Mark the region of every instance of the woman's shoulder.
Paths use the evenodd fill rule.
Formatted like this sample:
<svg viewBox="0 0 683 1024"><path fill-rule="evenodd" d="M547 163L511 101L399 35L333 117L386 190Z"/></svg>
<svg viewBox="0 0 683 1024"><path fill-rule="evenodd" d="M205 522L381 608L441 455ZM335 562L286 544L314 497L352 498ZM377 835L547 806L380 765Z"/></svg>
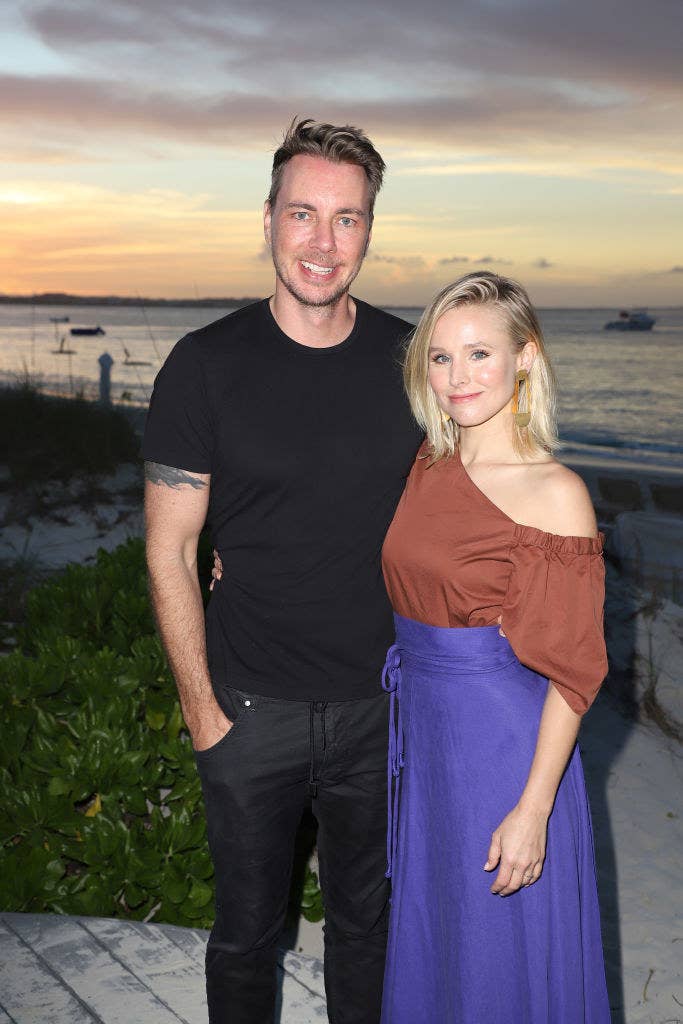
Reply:
<svg viewBox="0 0 683 1024"><path fill-rule="evenodd" d="M595 514L587 487L579 475L554 459L550 458L537 462L527 463L525 469L531 500L527 506L525 519L527 525L543 531L561 536L596 537L598 532Z"/></svg>

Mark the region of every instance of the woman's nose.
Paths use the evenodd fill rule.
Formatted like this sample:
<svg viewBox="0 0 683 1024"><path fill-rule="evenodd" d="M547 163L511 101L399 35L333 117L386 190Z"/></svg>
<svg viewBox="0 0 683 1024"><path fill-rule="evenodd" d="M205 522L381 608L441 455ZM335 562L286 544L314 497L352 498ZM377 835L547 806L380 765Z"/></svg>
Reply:
<svg viewBox="0 0 683 1024"><path fill-rule="evenodd" d="M465 366L452 362L451 364L449 376L449 382L450 386L455 387L459 386L467 382L468 378L468 374Z"/></svg>

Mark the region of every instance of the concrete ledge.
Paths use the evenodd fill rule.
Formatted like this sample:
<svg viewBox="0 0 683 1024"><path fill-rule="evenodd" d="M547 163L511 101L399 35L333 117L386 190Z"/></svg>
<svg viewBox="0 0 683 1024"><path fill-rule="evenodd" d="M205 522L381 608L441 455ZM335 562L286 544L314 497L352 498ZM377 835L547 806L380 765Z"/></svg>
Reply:
<svg viewBox="0 0 683 1024"><path fill-rule="evenodd" d="M160 1024L206 1024L207 1013L204 983L204 956L208 932L165 925L153 925L109 919L30 914L0 913L0 1024ZM280 954L280 988L277 1020L282 1024L323 1024L327 1021L321 960L289 952Z"/></svg>

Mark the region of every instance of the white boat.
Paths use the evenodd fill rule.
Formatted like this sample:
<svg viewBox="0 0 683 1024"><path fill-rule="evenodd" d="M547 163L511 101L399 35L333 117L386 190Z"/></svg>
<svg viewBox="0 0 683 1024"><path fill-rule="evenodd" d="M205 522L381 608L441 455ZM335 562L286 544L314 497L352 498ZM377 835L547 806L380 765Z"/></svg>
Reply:
<svg viewBox="0 0 683 1024"><path fill-rule="evenodd" d="M619 319L607 322L604 326L604 330L637 331L642 331L651 330L657 319L652 317L644 310L638 310L628 311L622 310L619 314Z"/></svg>

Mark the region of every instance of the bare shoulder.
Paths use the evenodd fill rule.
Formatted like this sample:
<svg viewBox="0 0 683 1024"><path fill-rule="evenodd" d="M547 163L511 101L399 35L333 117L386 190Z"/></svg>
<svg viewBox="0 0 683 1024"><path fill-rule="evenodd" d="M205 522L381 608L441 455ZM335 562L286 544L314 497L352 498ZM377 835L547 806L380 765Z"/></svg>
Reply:
<svg viewBox="0 0 683 1024"><path fill-rule="evenodd" d="M533 464L528 467L532 480L534 507L533 516L534 522L529 524L547 532L565 536L575 536L596 537L598 532L596 519L589 492L580 476L554 459Z"/></svg>

